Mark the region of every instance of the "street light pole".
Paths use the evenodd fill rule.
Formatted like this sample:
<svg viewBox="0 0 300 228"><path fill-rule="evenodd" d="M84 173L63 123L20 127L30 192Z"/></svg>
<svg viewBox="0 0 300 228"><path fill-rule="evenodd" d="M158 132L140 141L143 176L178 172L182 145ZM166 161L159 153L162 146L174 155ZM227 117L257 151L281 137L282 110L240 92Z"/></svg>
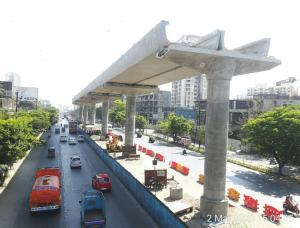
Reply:
<svg viewBox="0 0 300 228"><path fill-rule="evenodd" d="M17 89L16 94L16 104L15 111L17 114L18 110L18 98L19 92Z"/></svg>

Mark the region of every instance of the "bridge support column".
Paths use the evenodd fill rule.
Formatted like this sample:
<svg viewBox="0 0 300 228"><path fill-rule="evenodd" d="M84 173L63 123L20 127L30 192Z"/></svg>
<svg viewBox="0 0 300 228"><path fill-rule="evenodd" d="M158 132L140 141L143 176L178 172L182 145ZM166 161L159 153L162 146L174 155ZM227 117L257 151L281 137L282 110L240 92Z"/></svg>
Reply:
<svg viewBox="0 0 300 228"><path fill-rule="evenodd" d="M228 60L218 62L213 65L207 76L208 85L207 92L206 133L205 142L205 162L204 173L205 177L204 188L204 193L201 199L200 210L203 218L213 220L225 219L228 212L228 201L225 196L226 192L226 167L227 145L228 132L229 110L229 103L230 81L235 69L235 62Z"/></svg>
<svg viewBox="0 0 300 228"><path fill-rule="evenodd" d="M135 122L136 104L136 96L133 96L131 95L126 97L126 114L125 133L125 145L128 146L133 146L134 135L135 131Z"/></svg>
<svg viewBox="0 0 300 228"><path fill-rule="evenodd" d="M108 99L102 102L102 127L101 132L102 130L102 135L104 135L105 136L108 132L108 125L109 109L109 101Z"/></svg>
<svg viewBox="0 0 300 228"><path fill-rule="evenodd" d="M84 119L83 114L84 116L84 105L80 105L79 112L80 110L79 114L80 116L79 119L80 117L80 122L83 123Z"/></svg>
<svg viewBox="0 0 300 228"><path fill-rule="evenodd" d="M88 106L86 103L84 106L83 121L83 125L87 125L88 119L88 112L89 114L88 110Z"/></svg>
<svg viewBox="0 0 300 228"><path fill-rule="evenodd" d="M90 106L90 124L93 125L95 124L96 110L96 104L94 103L93 102Z"/></svg>

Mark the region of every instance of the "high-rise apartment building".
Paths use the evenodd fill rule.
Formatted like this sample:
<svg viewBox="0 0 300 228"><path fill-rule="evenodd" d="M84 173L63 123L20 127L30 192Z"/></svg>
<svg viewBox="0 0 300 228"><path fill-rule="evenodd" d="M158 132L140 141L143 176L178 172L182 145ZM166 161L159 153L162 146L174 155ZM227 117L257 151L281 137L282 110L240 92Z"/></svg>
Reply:
<svg viewBox="0 0 300 228"><path fill-rule="evenodd" d="M136 110L137 114L141 115L147 118L151 124L155 124L159 121L164 119L166 115L170 112L171 95L171 91L158 91L156 92L140 96L139 95L136 99Z"/></svg>
<svg viewBox="0 0 300 228"><path fill-rule="evenodd" d="M195 106L194 102L198 100L201 100L206 99L207 95L207 83L206 78L203 74L199 76L195 76L191 78L172 82L172 92L171 103L173 107L184 107L191 108Z"/></svg>
<svg viewBox="0 0 300 228"><path fill-rule="evenodd" d="M10 72L6 74L5 77L5 81L9 81L12 82L12 86L18 87L21 86L21 78L17 73L13 72Z"/></svg>

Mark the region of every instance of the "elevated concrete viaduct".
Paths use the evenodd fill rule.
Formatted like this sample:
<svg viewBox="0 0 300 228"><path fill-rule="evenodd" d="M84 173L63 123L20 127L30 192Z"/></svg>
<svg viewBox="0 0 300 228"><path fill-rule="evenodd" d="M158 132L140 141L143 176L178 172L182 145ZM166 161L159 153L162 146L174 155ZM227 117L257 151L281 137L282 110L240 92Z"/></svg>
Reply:
<svg viewBox="0 0 300 228"><path fill-rule="evenodd" d="M277 66L282 62L268 55L270 39L262 39L232 50L226 49L224 43L224 31L217 30L205 36L184 36L177 42L170 42L167 38L165 28L168 22L162 21L157 25L114 63L73 98L73 104L84 97L88 98L90 93L99 94L126 95L126 120L125 145L133 145L135 110L135 96L152 92L157 89L159 85L205 73L208 81L206 130L205 176L204 193L201 199L201 213L204 219L227 216L228 204L225 194L226 185L225 181L226 171L226 155L227 141L230 81L233 76L265 71ZM102 119L107 121L107 115Z"/></svg>

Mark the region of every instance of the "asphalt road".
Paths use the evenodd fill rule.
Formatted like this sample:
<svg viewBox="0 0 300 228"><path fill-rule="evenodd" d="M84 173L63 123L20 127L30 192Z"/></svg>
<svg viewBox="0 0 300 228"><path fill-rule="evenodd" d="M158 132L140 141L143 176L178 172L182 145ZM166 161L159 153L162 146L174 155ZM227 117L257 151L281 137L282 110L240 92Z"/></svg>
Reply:
<svg viewBox="0 0 300 228"><path fill-rule="evenodd" d="M78 202L81 192L91 188L91 177L99 172L106 172L110 175L112 183L112 191L104 194L106 199L107 227L110 228L120 227L124 228L141 227L148 228L158 227L153 220L105 165L91 148L85 143L81 143L72 146L65 143L59 143L59 134L54 134L54 130L52 127L52 136L47 144L37 147L31 152L22 165L3 193L0 197L0 227L10 228L11 227L41 227L45 228L68 227L73 228L80 227L80 206ZM62 172L63 198L63 206L60 214L49 214L49 213L32 216L30 216L29 205L29 196L34 180L35 171L39 167L46 167L48 166L59 166ZM70 156L79 155L82 160L82 169L70 169ZM47 149L49 145L56 147L56 158L52 159L47 159Z"/></svg>

